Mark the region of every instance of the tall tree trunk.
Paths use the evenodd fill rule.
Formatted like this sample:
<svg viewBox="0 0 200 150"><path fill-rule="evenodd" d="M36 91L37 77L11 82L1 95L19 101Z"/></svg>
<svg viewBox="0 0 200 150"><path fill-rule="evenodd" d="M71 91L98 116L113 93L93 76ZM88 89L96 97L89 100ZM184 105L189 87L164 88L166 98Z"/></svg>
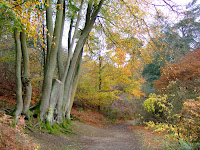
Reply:
<svg viewBox="0 0 200 150"><path fill-rule="evenodd" d="M22 82L25 89L24 96L24 100L23 100L24 102L23 109L22 113L28 118L29 118L29 113L28 115L30 103L31 102L32 90L31 82L30 78L29 63L29 59L28 50L26 42L26 35L24 31L23 30L20 34L21 45L23 57L23 63L24 69L22 78Z"/></svg>
<svg viewBox="0 0 200 150"><path fill-rule="evenodd" d="M52 90L50 99L50 103L48 112L47 117L47 121L49 121L50 125L53 125L54 121L54 113L55 107L57 103L60 90L62 86L62 82L56 79L54 81Z"/></svg>
<svg viewBox="0 0 200 150"><path fill-rule="evenodd" d="M64 111L65 112L69 109L70 101L71 99L70 94L72 87L70 86L73 80L73 74L75 69L76 71L76 63L78 59L80 53L90 32L96 19L97 15L100 10L102 5L103 5L104 0L101 0L98 5L96 10L92 11L92 1L89 2L88 5L86 17L86 21L85 26L79 39L76 45L74 53L72 59L71 58L69 69L68 69L65 83L64 92L64 97L63 101Z"/></svg>
<svg viewBox="0 0 200 150"><path fill-rule="evenodd" d="M58 0L57 11L56 16L55 27L54 32L53 39L50 52L49 53L49 58L47 58L46 66L45 71L43 86L42 91L42 95L40 107L40 119L43 121L45 118L49 105L51 91L52 87L52 83L53 75L55 70L57 54L59 45L61 30L62 22L63 10L60 8L63 8L63 0Z"/></svg>
<svg viewBox="0 0 200 150"><path fill-rule="evenodd" d="M43 61L42 65L43 64L42 68L43 70L43 74L45 74L46 58L46 53L45 48L42 44L41 48L42 47ZM42 30L43 40L43 44L45 44L45 25L43 20L43 27L42 28L43 32Z"/></svg>
<svg viewBox="0 0 200 150"><path fill-rule="evenodd" d="M70 98L70 102L66 112L66 115L67 119L70 119L71 109L73 104L76 91L78 85L78 81L80 69L81 61L82 61L83 47L82 50L80 53L79 57L77 61L76 70L74 71L73 80L71 87L69 98Z"/></svg>
<svg viewBox="0 0 200 150"><path fill-rule="evenodd" d="M62 42L63 33L64 29L65 15L65 2L64 0L63 13L62 22L61 31L59 44L58 51L57 60L58 66L58 70L59 80L62 80L62 77L64 73L64 72L63 57L62 59L63 55Z"/></svg>
<svg viewBox="0 0 200 150"><path fill-rule="evenodd" d="M58 0L58 4L62 4L60 5L56 5L58 6L58 10L56 16L56 26L55 24L53 39L50 51L49 50L49 55L46 62L46 66L43 85L41 102L40 107L40 119L44 121L46 114L48 114L47 110L49 110L48 107L50 108L54 108L55 103L57 103L56 108L58 111L58 117L57 121L60 123L62 122L62 118L66 115L66 111L67 109L67 113L68 119L70 114L72 104L73 104L74 95L76 90L78 79L78 72L79 66L78 68L81 59L80 56L82 52L81 51L85 43L87 37L92 28L98 13L104 1L104 0L100 1L98 6L95 5L94 1L90 0L87 11L85 27L84 28L81 35L78 40L75 47L74 53L73 54L73 50L75 43L75 39L77 36L79 23L80 21L81 11L83 7L84 0L82 0L77 18L77 22L76 23L73 37L70 36L69 39L68 59L65 68L64 73L59 69L60 70L59 77L61 80L62 84L59 85L61 85L61 89L59 93L59 101L55 100L51 105L50 98L51 90L54 89L54 85L52 89L52 81L53 75L55 68L56 62L56 58L60 58L61 57L60 53L58 54L59 45L61 44L61 36L63 19L62 14L63 16L63 11L59 11L59 7L63 7L63 1L65 0ZM48 115L51 116L51 117L47 117L48 121L51 121L52 117L52 113L52 112ZM62 65L58 64L61 69ZM69 32L71 35L71 28ZM61 76L62 74L62 78L60 78ZM94 4L94 6L91 5ZM59 55L58 57L56 56Z"/></svg>
<svg viewBox="0 0 200 150"><path fill-rule="evenodd" d="M62 21L62 25L60 38L60 42L58 52L57 61L58 65L58 69L59 81L60 79L62 83L62 77L64 73L63 55L62 44L62 38L64 29L65 13L65 7L66 3L64 2L63 16ZM61 123L63 122L62 107L63 93L62 95L63 91L63 83L60 88L59 94L57 98L58 99L57 102L56 109L57 113L56 111L56 116L55 120L57 123Z"/></svg>
<svg viewBox="0 0 200 150"><path fill-rule="evenodd" d="M52 7L52 0L45 0L46 6L46 25L48 30L47 33L47 57L46 62L48 58L49 60L51 48L53 39L53 23L52 14L53 16Z"/></svg>
<svg viewBox="0 0 200 150"><path fill-rule="evenodd" d="M69 32L68 43L69 44L71 45L68 45L69 49L68 50L68 57L66 65L64 75L63 73L62 80L61 80L64 84L67 75L68 73L69 68L72 56L73 51L72 53L72 51L75 43L75 39L77 35L78 31L78 27L81 19L80 15L81 17L82 7L83 9L83 4L84 0L82 0L81 3L80 8L78 13L77 22L76 22L74 34L72 38L72 42L71 39L71 34L72 30L71 29L73 28L71 28L73 24L73 20L72 18ZM70 42L71 40L71 43Z"/></svg>
<svg viewBox="0 0 200 150"><path fill-rule="evenodd" d="M99 54L99 94L101 92L102 88L102 79L101 75L102 69L102 62L101 51ZM100 97L98 100L99 101L98 108L99 113L101 109L100 106Z"/></svg>
<svg viewBox="0 0 200 150"><path fill-rule="evenodd" d="M15 65L16 71L15 70L16 78L16 93L17 103L15 113L15 122L17 122L17 118L22 112L23 107L22 90L21 72L21 60L22 56L21 47L20 36L19 38L20 34L19 29L15 28L14 31L14 35L16 50L16 67Z"/></svg>
<svg viewBox="0 0 200 150"><path fill-rule="evenodd" d="M71 40L71 35L73 23L73 16L71 19L70 27L68 37L69 35L68 40L68 56L65 68L65 70L62 76L61 82L63 83L60 93L57 107L58 113L57 121L60 122L62 122L62 118L65 116L64 105L65 105L64 98L64 94L65 84L64 84L66 80L66 76L67 76L71 60L72 56L72 52L73 46L75 43L75 38L78 32L78 28L79 24L81 18L80 18L84 0L82 0L81 3L80 8L78 14L77 21L75 27L74 36L73 34L72 43Z"/></svg>

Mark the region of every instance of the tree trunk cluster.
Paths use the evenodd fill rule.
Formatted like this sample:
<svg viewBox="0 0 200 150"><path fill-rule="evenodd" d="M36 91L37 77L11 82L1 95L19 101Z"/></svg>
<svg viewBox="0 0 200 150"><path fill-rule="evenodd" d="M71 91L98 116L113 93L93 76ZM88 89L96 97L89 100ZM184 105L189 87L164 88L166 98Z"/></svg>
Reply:
<svg viewBox="0 0 200 150"><path fill-rule="evenodd" d="M62 38L64 29L64 25L66 16L66 8L71 6L67 5L66 4L65 0L57 0L57 9L56 16L55 25L53 25L53 9L52 0L46 0L45 4L46 8L46 27L48 31L46 39L47 39L47 52L45 58L44 74L44 78L42 88L42 96L40 102L39 112L39 116L41 121L48 121L52 126L54 122L58 123L62 123L64 118L70 119L70 114L74 99L75 94L77 87L78 82L78 78L84 45L89 34L92 28L98 13L100 10L104 1L105 0L100 0L98 4L96 1L90 0L89 2L81 1L80 5L78 10L76 10L76 14L71 16L71 24L68 33L68 54L66 63L65 65L62 56ZM28 55L23 49L28 46L19 43L24 43L25 39L24 34L21 35L21 40L18 36L18 32L16 28L15 34L16 50L17 54L16 65L17 92L17 108L14 115L19 116L17 115L21 114L23 108L23 113L27 114L28 113L31 96L31 83L29 77L29 71L26 70L26 65L24 64L24 74L21 80L21 56L22 58L21 49L22 49L24 60L23 63L29 63L27 59ZM86 10L85 17L85 26L81 31L81 35L79 35L80 28L80 24L84 10ZM22 92L22 88L21 82L24 85L26 93L24 97L24 105L21 94ZM58 69L58 79L54 79L54 77L56 66ZM84 8L86 3L87 5L87 10ZM76 16L75 20L74 16Z"/></svg>
<svg viewBox="0 0 200 150"><path fill-rule="evenodd" d="M17 104L15 112L15 120L17 123L17 118L21 113L27 117L28 119L29 117L29 108L31 100L32 92L32 88L30 78L29 61L28 50L26 42L26 35L24 31L22 29L21 33L20 30L17 28L15 28L14 31L14 36L16 48L16 84L17 84L16 88ZM24 89L24 95L22 95L22 89ZM23 64L22 66L21 62L22 60ZM23 65L23 71L22 69L21 65L22 67ZM21 74L22 72L22 76Z"/></svg>

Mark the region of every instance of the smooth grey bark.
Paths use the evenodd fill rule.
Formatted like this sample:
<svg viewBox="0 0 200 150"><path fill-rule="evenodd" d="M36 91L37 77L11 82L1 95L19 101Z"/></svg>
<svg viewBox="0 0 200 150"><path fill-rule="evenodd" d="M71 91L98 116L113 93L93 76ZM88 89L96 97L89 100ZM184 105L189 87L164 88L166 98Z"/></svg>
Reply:
<svg viewBox="0 0 200 150"><path fill-rule="evenodd" d="M58 3L56 17L55 25L53 39L51 46L51 48L49 54L49 58L47 58L47 60L46 65L44 78L42 91L42 95L40 107L40 118L42 122L45 118L45 115L47 112L49 105L50 97L52 86L52 82L54 71L55 71L57 54L59 45L61 30L63 14L63 10L59 8L63 8L63 0L58 0Z"/></svg>
<svg viewBox="0 0 200 150"><path fill-rule="evenodd" d="M53 37L53 23L52 14L53 16L52 7L52 0L46 0L45 3L47 4L46 7L46 25L48 30L47 33L47 57L45 58L49 59L49 56L51 49Z"/></svg>
<svg viewBox="0 0 200 150"><path fill-rule="evenodd" d="M78 32L78 28L81 18L80 16L83 8L83 4L84 0L82 0L81 3L80 8L78 13L77 22L76 22L74 34L68 50L68 57L65 69L65 71L61 80L64 84L65 82L66 76L67 76L71 60L72 54L72 50L75 43L75 37L76 37ZM70 41L71 36L71 27L70 28L70 32L69 30L70 36L70 37L68 37ZM73 24L73 22L71 22L71 26Z"/></svg>
<svg viewBox="0 0 200 150"><path fill-rule="evenodd" d="M86 21L85 26L79 39L76 45L74 53L71 62L70 60L70 65L68 70L66 79L65 83L64 96L63 102L64 108L64 112L66 112L69 106L71 100L70 95L70 85L72 80L74 69L75 71L76 62L81 51L90 32L96 19L97 15L101 8L103 4L104 0L101 0L96 10L92 11L92 1L89 2L88 5L86 17Z"/></svg>
<svg viewBox="0 0 200 150"><path fill-rule="evenodd" d="M72 84L70 92L70 96L68 97L70 97L70 101L69 106L66 111L66 115L67 119L70 119L71 109L73 105L75 95L78 84L78 80L80 71L81 60L82 61L83 48L82 47L82 51L81 51L78 59L77 62L76 70L75 70Z"/></svg>
<svg viewBox="0 0 200 150"><path fill-rule="evenodd" d="M70 28L69 27L68 38L68 49L70 49L71 39L71 37L73 25L74 20L73 22L74 18L75 17L71 17ZM69 53L69 51L67 52ZM70 54L68 54L68 55L69 55Z"/></svg>
<svg viewBox="0 0 200 150"><path fill-rule="evenodd" d="M15 113L15 121L16 123L18 119L17 118L22 112L23 107L22 90L21 72L21 62L22 54L21 49L20 34L19 29L15 28L14 30L14 34L16 53L16 64L15 68L16 80L16 95L17 103Z"/></svg>
<svg viewBox="0 0 200 150"><path fill-rule="evenodd" d="M62 109L63 107L62 108L63 104L63 98L64 88L64 84L63 84L60 90L61 90L58 98L58 102L56 107L57 109L57 117L56 119L57 123L62 123L63 121L64 114ZM70 26L68 34L68 49L70 49L71 38L71 34L73 25L73 16L71 19ZM59 58L58 56L59 61L62 61L63 63L62 59L61 54L60 56L58 52ZM64 76L64 69L63 67L62 77ZM64 78L62 78L61 81L63 82ZM68 52L68 57L69 55L69 50ZM60 75L62 73L59 73L59 77ZM58 70L59 72L59 69Z"/></svg>
<svg viewBox="0 0 200 150"><path fill-rule="evenodd" d="M47 117L47 121L49 121L50 125L53 125L54 121L54 115L53 117L54 113L55 107L57 103L60 89L61 89L62 83L62 82L56 79L54 81L52 90L50 99L50 103L48 112Z"/></svg>
<svg viewBox="0 0 200 150"><path fill-rule="evenodd" d="M79 24L80 24L81 16L81 14L83 7L84 0L82 0L81 3L78 14L76 23L74 32L70 46L68 52L69 50L69 57L68 55L69 60L71 60L72 52L73 46L74 48L75 40L76 36L77 36ZM67 69L68 71L68 68Z"/></svg>
<svg viewBox="0 0 200 150"><path fill-rule="evenodd" d="M66 4L64 0L64 7L63 12L62 25L60 37L60 41L59 46L58 53L57 57L58 69L59 80L62 80L62 77L64 73L63 55L62 44L62 38L64 29L65 15L66 14L65 11L65 6ZM57 123L61 123L63 122L62 109L62 99L63 95L62 97L63 94L62 93L63 85L61 85L58 97L57 96L58 101L57 99L56 112L57 110L56 115L57 115L55 119L55 120Z"/></svg>
<svg viewBox="0 0 200 150"><path fill-rule="evenodd" d="M70 115L71 107L73 103L74 96L77 86L78 80L78 73L77 68L80 61L80 57L81 51L90 32L92 28L98 13L100 10L104 0L100 0L99 5L94 5L94 1L90 0L87 11L86 17L86 21L85 26L76 44L75 49L73 54L73 49L75 42L75 37L77 37L79 22L80 24L80 17L84 1L82 0L78 14L77 21L76 23L73 37L69 36L69 41L68 58L67 63L65 67L65 70L62 76L61 81L62 82L60 91L58 96L59 100L55 100L51 101L50 98L51 91L54 87L52 89L52 80L55 69L56 63L56 57L57 59L62 55L58 54L59 45L61 44L61 40L63 17L63 11L57 11L56 16L56 24L54 30L53 40L46 63L44 79L42 92L42 96L40 106L40 120L48 119L48 121L52 121L52 113L55 114L52 110L50 114L49 113L50 119L49 117L45 118L48 111L56 105L56 109L58 110L58 116L56 119L57 122L62 123L62 119L66 114L66 109L68 113L67 112L68 117ZM58 4L62 4L60 7L63 7L63 1L65 0L58 0ZM69 34L73 31L70 29ZM61 70L59 77L61 77ZM54 93L53 89L52 94ZM56 56L59 55L59 57Z"/></svg>
<svg viewBox="0 0 200 150"><path fill-rule="evenodd" d="M25 89L23 103L24 101L23 109L22 113L28 118L29 118L29 108L31 100L32 93L32 89L30 77L29 64L29 57L28 50L26 42L26 35L24 31L23 30L20 34L21 46L23 58L23 67L24 65L22 80L23 85Z"/></svg>
<svg viewBox="0 0 200 150"><path fill-rule="evenodd" d="M42 68L43 68L43 72L45 74L45 65L46 65L46 51L44 46L41 46L42 47L42 54L43 54L43 65ZM45 41L45 25L44 25L44 21L43 21L43 26L42 29L43 31L42 30L43 40ZM44 43L44 42L43 42Z"/></svg>
<svg viewBox="0 0 200 150"><path fill-rule="evenodd" d="M80 8L78 14L77 22L75 28L74 34L72 39L72 43L71 40L71 35L73 23L73 17L71 18L71 22L68 37L69 35L68 40L68 56L65 68L65 70L62 77L61 82L64 83L65 83L65 80L68 72L71 59L72 55L72 50L75 40L75 38L78 32L78 28L80 21L81 18L80 17L83 6L83 4L84 0L82 0L81 3ZM58 113L57 122L62 122L62 119L65 115L64 107L63 107L65 104L63 100L64 94L65 84L63 84L61 89L58 102L57 107Z"/></svg>
<svg viewBox="0 0 200 150"><path fill-rule="evenodd" d="M64 0L63 13L62 22L61 31L59 44L58 51L57 60L58 66L58 70L59 80L61 80L64 73L64 69L63 58L62 59L63 55L62 42L63 33L64 29L65 15L65 5L66 5Z"/></svg>

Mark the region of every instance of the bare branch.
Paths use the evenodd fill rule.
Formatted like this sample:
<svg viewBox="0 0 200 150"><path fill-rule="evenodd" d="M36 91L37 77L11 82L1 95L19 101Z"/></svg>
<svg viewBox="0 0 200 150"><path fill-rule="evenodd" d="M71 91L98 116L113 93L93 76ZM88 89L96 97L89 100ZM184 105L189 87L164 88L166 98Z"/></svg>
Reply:
<svg viewBox="0 0 200 150"><path fill-rule="evenodd" d="M149 27L146 22L143 18L138 18L136 15L132 14L134 18L138 19L137 20L141 20L144 24L146 26L147 32L150 38L151 38L150 31L149 32ZM129 6L128 6L124 0L121 0L124 4L129 10L131 13L131 10ZM138 21L137 21L138 25L139 26L140 26Z"/></svg>
<svg viewBox="0 0 200 150"><path fill-rule="evenodd" d="M117 26L115 24L106 18L105 18L101 16L96 16L99 18L101 18L107 21L114 26Z"/></svg>
<svg viewBox="0 0 200 150"><path fill-rule="evenodd" d="M174 11L175 11L173 6L169 4L166 0L163 0L164 3L168 6Z"/></svg>
<svg viewBox="0 0 200 150"><path fill-rule="evenodd" d="M106 29L106 30L105 30L103 25L99 19L98 20L99 22L101 27L103 30L103 31L108 38L109 39L110 39L113 44L117 47L117 45L119 45L114 39L112 35L112 33L110 33L110 31L105 25ZM107 31L110 36L107 36L106 31L107 30Z"/></svg>

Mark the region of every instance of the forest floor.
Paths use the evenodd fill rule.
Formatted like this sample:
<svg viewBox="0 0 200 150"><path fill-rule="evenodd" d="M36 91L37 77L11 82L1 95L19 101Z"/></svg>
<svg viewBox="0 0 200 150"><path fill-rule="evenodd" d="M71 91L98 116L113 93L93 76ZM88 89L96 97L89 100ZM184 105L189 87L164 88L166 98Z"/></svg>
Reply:
<svg viewBox="0 0 200 150"><path fill-rule="evenodd" d="M82 112L82 116L74 109L72 114L77 115L81 118L84 116L85 119L90 117L88 123L87 120L83 121L85 122L79 121L72 121L72 126L73 131L77 135L70 134L72 135L67 135L63 134L55 135L48 134L35 132L29 132L28 134L33 138L35 143L39 144L41 150L143 150L148 149L156 150L163 149L164 144L163 146L162 141L166 138L162 135L154 133L150 130L146 130L144 126L135 124L135 121L123 121L116 123L107 125L104 119L105 119L102 115L97 112L93 112L94 116L90 118L91 110L87 110Z"/></svg>
<svg viewBox="0 0 200 150"><path fill-rule="evenodd" d="M165 136L160 134L155 133L150 130L145 129L145 126L137 124L135 120L125 120L117 121L114 123L110 120L97 111L89 109L85 110L78 108L80 109L72 109L72 115L80 121L73 121L71 126L73 134L49 134L26 130L26 134L28 134L39 147L40 150L82 150L80 149L87 150L141 150L149 149L156 150L163 149L164 144ZM0 110L2 111L12 109L14 108L15 104L14 98L11 99L11 97L8 93L8 95L0 95Z"/></svg>
<svg viewBox="0 0 200 150"><path fill-rule="evenodd" d="M82 150L80 149L87 150L132 150L132 149L136 150L140 150L142 148L141 147L137 138L134 133L127 128L129 126L133 124L130 122L113 125L109 127L103 128L93 126L80 122L74 121L73 124L73 131L78 135L71 135L67 136L62 134L57 135L53 135L41 133L34 133L32 132L28 134L33 137L34 137L34 141L40 145L40 149L45 150L49 149L52 150L62 150L60 149L66 150L71 149Z"/></svg>
<svg viewBox="0 0 200 150"><path fill-rule="evenodd" d="M108 122L110 121L97 111L93 111L89 109L87 110L81 110L72 109L72 115L81 120L77 121L72 121L71 127L74 134L65 134L61 133L57 134L49 134L26 130L26 134L32 138L34 143L38 145L40 150L100 150L147 150L145 149L152 150L156 150L163 149L164 144L161 142L165 140L165 136L155 133L150 130L145 129L145 126L136 124L135 120L129 121L125 120L114 123ZM14 103L10 103L11 105L7 107L8 102L4 100L0 96L0 109L3 110L2 106L7 109L14 106Z"/></svg>

